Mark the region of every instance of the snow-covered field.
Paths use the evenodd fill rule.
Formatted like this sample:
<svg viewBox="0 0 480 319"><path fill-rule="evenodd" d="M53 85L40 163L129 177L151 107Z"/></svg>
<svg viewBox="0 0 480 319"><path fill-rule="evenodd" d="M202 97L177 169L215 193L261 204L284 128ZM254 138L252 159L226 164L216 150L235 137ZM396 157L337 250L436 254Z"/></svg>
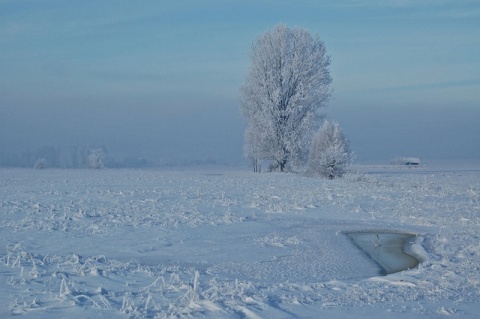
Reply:
<svg viewBox="0 0 480 319"><path fill-rule="evenodd" d="M0 317L51 318L169 318L182 317L203 318L339 318L368 316L372 318L477 318L480 311L480 163L468 165L448 165L411 168L380 166L357 167L359 172L338 180L313 179L299 175L275 173L255 174L245 169L217 167L170 170L52 170L0 169ZM346 233L369 230L403 232L417 234L410 252L423 261L418 268L382 277L380 267L355 246Z"/></svg>

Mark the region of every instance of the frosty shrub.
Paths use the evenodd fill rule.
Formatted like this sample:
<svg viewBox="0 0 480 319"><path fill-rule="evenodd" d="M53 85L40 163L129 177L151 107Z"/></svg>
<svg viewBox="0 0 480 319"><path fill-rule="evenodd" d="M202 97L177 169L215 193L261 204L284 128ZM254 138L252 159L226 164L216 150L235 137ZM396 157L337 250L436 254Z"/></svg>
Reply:
<svg viewBox="0 0 480 319"><path fill-rule="evenodd" d="M349 148L349 144L338 123L325 121L323 125L314 138L311 146L308 167L308 173L311 175L320 176L325 178L332 179L343 176L343 175L353 159L353 155Z"/></svg>
<svg viewBox="0 0 480 319"><path fill-rule="evenodd" d="M250 68L246 78L246 82L241 91L241 110L248 123L245 134L245 152L248 158L252 158L254 164L259 160L268 160L273 162L273 166L282 171L286 170L288 166L292 167L304 165L308 157L308 150L314 132L318 129L322 114L319 110L325 106L331 92L329 87L332 80L329 72L330 58L327 54L325 46L318 36L313 36L306 30L297 28L291 29L284 25L280 25L259 37L253 44L250 57Z"/></svg>
<svg viewBox="0 0 480 319"><path fill-rule="evenodd" d="M35 163L34 165L34 169L41 170L46 168L47 167L46 162L47 161L43 158L39 158Z"/></svg>
<svg viewBox="0 0 480 319"><path fill-rule="evenodd" d="M89 155L87 159L87 164L88 168L95 169L100 169L105 167L106 155L103 149L99 148L95 149L91 149Z"/></svg>

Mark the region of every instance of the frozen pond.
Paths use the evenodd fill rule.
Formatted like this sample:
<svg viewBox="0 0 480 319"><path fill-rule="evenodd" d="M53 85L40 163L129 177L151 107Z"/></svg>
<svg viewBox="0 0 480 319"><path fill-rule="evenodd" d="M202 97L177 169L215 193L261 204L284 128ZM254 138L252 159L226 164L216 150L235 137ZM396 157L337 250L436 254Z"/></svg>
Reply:
<svg viewBox="0 0 480 319"><path fill-rule="evenodd" d="M364 251L382 267L386 274L389 274L413 268L419 264L418 260L405 252L405 247L413 242L415 235L410 234L398 233L365 232L358 232L356 233L349 233L348 236L352 238L356 245Z"/></svg>

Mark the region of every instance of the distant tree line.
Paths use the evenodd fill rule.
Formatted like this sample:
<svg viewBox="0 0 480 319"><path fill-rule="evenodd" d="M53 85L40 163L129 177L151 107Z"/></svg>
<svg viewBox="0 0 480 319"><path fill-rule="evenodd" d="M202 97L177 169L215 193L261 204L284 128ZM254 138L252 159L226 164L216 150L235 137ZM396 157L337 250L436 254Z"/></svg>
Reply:
<svg viewBox="0 0 480 319"><path fill-rule="evenodd" d="M185 155L177 154L169 154L167 158L148 159L143 157L133 156L128 156L119 160L110 155L106 147L99 145L73 145L64 147L42 146L18 152L0 150L0 167L12 167L41 169L56 168L72 169L73 168L89 168L93 169L110 168L134 168L157 167L195 166L223 164L210 154L189 154Z"/></svg>
<svg viewBox="0 0 480 319"><path fill-rule="evenodd" d="M31 167L39 169L48 168L90 168L97 169L110 166L113 161L108 155L108 151L104 146L90 145L76 145L59 148L50 146L42 146L31 150L27 150L19 152L0 152L0 166L5 167Z"/></svg>

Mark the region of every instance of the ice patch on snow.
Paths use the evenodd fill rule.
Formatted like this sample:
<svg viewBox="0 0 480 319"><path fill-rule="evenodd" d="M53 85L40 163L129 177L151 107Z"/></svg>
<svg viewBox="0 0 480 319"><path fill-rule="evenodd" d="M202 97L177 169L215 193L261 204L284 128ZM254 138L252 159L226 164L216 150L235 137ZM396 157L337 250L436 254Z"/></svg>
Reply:
<svg viewBox="0 0 480 319"><path fill-rule="evenodd" d="M407 253L405 247L413 245L413 240L416 235L403 233L390 233L368 232L357 232L355 233L349 233L348 236L354 241L356 245L364 251L382 267L386 274L390 274L414 268L419 264L419 260L413 256Z"/></svg>

